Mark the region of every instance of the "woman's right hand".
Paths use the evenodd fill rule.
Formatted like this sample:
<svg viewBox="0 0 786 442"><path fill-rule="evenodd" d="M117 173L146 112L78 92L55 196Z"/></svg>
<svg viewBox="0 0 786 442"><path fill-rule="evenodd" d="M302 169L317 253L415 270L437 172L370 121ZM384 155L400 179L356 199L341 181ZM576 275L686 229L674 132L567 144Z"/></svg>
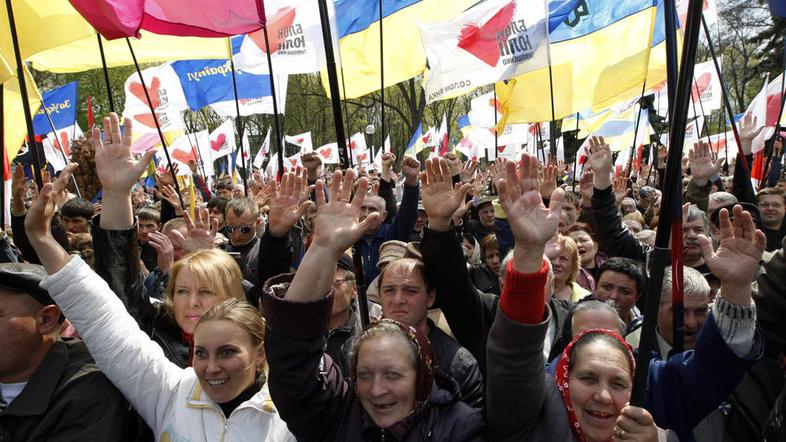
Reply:
<svg viewBox="0 0 786 442"><path fill-rule="evenodd" d="M658 442L658 429L651 414L646 409L628 405L627 404L621 411L616 423L613 434L612 441Z"/></svg>

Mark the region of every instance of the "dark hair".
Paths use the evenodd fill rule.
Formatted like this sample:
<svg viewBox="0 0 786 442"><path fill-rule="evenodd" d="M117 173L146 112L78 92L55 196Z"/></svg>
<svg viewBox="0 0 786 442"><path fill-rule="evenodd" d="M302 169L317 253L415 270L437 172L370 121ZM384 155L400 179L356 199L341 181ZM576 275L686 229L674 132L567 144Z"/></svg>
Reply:
<svg viewBox="0 0 786 442"><path fill-rule="evenodd" d="M475 239L472 233L471 232L464 230L461 235L463 239L473 244L475 244Z"/></svg>
<svg viewBox="0 0 786 442"><path fill-rule="evenodd" d="M224 198L216 197L209 200L206 206L208 210L215 208L219 209L222 213L226 213L226 208L228 201Z"/></svg>
<svg viewBox="0 0 786 442"><path fill-rule="evenodd" d="M239 198L235 198L228 202L225 209L225 214L229 214L230 209L235 216L241 216L245 211L249 211L255 218L259 216L259 208L256 202L250 198L246 197Z"/></svg>
<svg viewBox="0 0 786 442"><path fill-rule="evenodd" d="M635 261L629 258L617 257L610 258L600 266L598 274L598 283L604 271L612 271L624 274L634 280L636 284L637 296L643 293L645 281L641 266Z"/></svg>
<svg viewBox="0 0 786 442"><path fill-rule="evenodd" d="M569 362L569 371L572 371L577 360L576 356L582 347L597 342L604 342L609 344L623 353L628 364L629 369L632 377L635 365L630 349L623 343L622 338L618 339L608 334L597 331L593 332L589 331L579 336L574 344Z"/></svg>
<svg viewBox="0 0 786 442"><path fill-rule="evenodd" d="M581 206L581 198L578 193L571 190L565 190L563 203L569 203L574 205L579 210Z"/></svg>
<svg viewBox="0 0 786 442"><path fill-rule="evenodd" d="M234 185L232 181L230 180L221 180L216 183L216 190L227 190L231 191L233 189Z"/></svg>
<svg viewBox="0 0 786 442"><path fill-rule="evenodd" d="M62 206L60 211L61 215L69 218L80 217L90 220L95 213L95 209L89 201L85 199L76 197L78 198L73 198L68 201Z"/></svg>
<svg viewBox="0 0 786 442"><path fill-rule="evenodd" d="M563 235L570 236L570 233L579 232L581 231L587 233L595 243L599 246L600 242L592 228L589 224L582 222L576 222L570 226L563 229L561 232Z"/></svg>
<svg viewBox="0 0 786 442"><path fill-rule="evenodd" d="M137 211L136 216L138 220L150 220L160 224L160 213L152 208L142 208Z"/></svg>
<svg viewBox="0 0 786 442"><path fill-rule="evenodd" d="M768 187L763 189L756 194L756 200L757 204L760 202L762 197L769 196L777 196L781 198L786 204L786 193L779 189L774 187Z"/></svg>

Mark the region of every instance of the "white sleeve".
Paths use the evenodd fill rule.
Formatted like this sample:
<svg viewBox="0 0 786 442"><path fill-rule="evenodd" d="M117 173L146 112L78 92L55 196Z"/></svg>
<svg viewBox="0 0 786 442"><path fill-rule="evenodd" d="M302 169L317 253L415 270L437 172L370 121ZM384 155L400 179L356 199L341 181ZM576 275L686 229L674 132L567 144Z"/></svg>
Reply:
<svg viewBox="0 0 786 442"><path fill-rule="evenodd" d="M45 278L40 286L48 291L66 317L78 331L100 369L125 396L151 428L156 431L184 373L182 369L167 359L159 345L154 342L139 327L134 318L129 315L122 303L103 279L94 272L76 255L58 272Z"/></svg>

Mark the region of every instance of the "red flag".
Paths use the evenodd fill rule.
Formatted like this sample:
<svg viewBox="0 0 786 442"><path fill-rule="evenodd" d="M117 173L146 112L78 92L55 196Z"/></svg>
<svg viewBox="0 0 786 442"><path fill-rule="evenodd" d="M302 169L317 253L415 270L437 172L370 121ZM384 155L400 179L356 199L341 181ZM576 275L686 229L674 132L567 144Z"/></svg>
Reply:
<svg viewBox="0 0 786 442"><path fill-rule="evenodd" d="M88 95L87 100L87 120L88 126L91 130L93 128L95 124L95 120L93 111L92 102L92 97Z"/></svg>
<svg viewBox="0 0 786 442"><path fill-rule="evenodd" d="M263 3L257 0L223 0L219 2L214 0L69 0L72 5L89 23L105 37L110 40L125 37L139 37L139 30L144 29L157 34L168 35L208 37L226 37L253 32L261 28L265 22Z"/></svg>

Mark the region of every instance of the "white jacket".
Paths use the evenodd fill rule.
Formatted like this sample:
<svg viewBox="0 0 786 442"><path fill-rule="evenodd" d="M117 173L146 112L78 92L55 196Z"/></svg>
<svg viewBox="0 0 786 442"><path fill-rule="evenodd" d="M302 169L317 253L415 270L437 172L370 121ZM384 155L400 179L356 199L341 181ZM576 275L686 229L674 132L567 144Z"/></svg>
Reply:
<svg viewBox="0 0 786 442"><path fill-rule="evenodd" d="M250 399L239 406L226 419L220 407L204 393L192 368L183 369L168 360L160 347L143 332L102 278L95 273L78 257L73 257L63 269L45 279L40 285L47 290L69 320L79 332L99 367L129 401L152 429L157 441L207 441L296 441L274 408L266 385Z"/></svg>

